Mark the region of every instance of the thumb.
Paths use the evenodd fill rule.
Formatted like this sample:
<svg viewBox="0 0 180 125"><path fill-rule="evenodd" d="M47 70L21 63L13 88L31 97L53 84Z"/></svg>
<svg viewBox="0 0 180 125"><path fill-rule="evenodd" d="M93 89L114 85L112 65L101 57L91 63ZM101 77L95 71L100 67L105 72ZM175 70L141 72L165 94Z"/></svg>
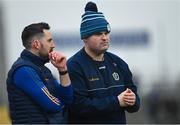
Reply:
<svg viewBox="0 0 180 125"><path fill-rule="evenodd" d="M131 93L132 92L131 89L128 88L127 87L126 92Z"/></svg>

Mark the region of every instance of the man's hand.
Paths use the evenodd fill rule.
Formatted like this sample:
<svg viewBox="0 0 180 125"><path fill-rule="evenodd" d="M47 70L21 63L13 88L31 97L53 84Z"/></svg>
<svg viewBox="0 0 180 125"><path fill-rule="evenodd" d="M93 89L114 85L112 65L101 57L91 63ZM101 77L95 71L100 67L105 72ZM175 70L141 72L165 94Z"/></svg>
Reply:
<svg viewBox="0 0 180 125"><path fill-rule="evenodd" d="M135 103L136 97L133 91L127 88L126 90L119 95L118 94L118 99L121 107L133 106Z"/></svg>
<svg viewBox="0 0 180 125"><path fill-rule="evenodd" d="M64 54L53 51L54 52L49 53L49 58L52 64L60 71L66 71L67 69L66 61L67 63L66 56Z"/></svg>
<svg viewBox="0 0 180 125"><path fill-rule="evenodd" d="M52 51L54 52L49 53L49 58L51 62L59 71L59 72L67 71L67 67L66 62L67 62L66 57L64 54L56 52ZM70 75L66 72L66 74L61 75L60 73L60 81L61 85L65 87L70 85L71 83L69 76Z"/></svg>

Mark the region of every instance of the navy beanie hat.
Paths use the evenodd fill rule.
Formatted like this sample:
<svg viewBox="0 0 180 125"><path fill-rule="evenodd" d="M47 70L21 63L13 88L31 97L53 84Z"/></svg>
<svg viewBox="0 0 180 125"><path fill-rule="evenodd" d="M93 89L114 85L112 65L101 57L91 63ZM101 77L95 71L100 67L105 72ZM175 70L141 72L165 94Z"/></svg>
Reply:
<svg viewBox="0 0 180 125"><path fill-rule="evenodd" d="M86 5L85 9L85 13L82 15L82 19L80 29L81 40L82 39L86 38L96 33L104 31L110 32L110 28L109 24L105 18L103 14L104 13L98 12L98 10L96 4L92 2L88 2Z"/></svg>

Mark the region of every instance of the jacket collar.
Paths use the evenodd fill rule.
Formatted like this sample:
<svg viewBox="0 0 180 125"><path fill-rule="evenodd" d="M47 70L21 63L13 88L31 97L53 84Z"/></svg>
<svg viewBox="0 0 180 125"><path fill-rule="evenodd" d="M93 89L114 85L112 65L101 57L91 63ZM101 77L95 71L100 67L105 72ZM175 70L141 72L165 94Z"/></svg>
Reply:
<svg viewBox="0 0 180 125"><path fill-rule="evenodd" d="M41 66L45 65L45 63L49 62L49 59L43 58L36 55L25 49L24 49L21 54L21 58L25 59L26 60L30 61L35 64L39 66Z"/></svg>

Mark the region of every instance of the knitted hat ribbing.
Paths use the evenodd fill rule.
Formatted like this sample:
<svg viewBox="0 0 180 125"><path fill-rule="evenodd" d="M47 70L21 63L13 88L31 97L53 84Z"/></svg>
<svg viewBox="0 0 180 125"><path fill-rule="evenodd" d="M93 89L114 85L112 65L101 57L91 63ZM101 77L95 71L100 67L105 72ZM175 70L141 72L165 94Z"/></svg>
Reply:
<svg viewBox="0 0 180 125"><path fill-rule="evenodd" d="M104 31L109 32L110 32L110 28L109 24L105 18L103 14L104 13L98 12L98 10L96 4L92 2L88 2L86 5L85 9L85 13L82 16L81 26L80 29L81 39L87 38L88 37L96 33Z"/></svg>

